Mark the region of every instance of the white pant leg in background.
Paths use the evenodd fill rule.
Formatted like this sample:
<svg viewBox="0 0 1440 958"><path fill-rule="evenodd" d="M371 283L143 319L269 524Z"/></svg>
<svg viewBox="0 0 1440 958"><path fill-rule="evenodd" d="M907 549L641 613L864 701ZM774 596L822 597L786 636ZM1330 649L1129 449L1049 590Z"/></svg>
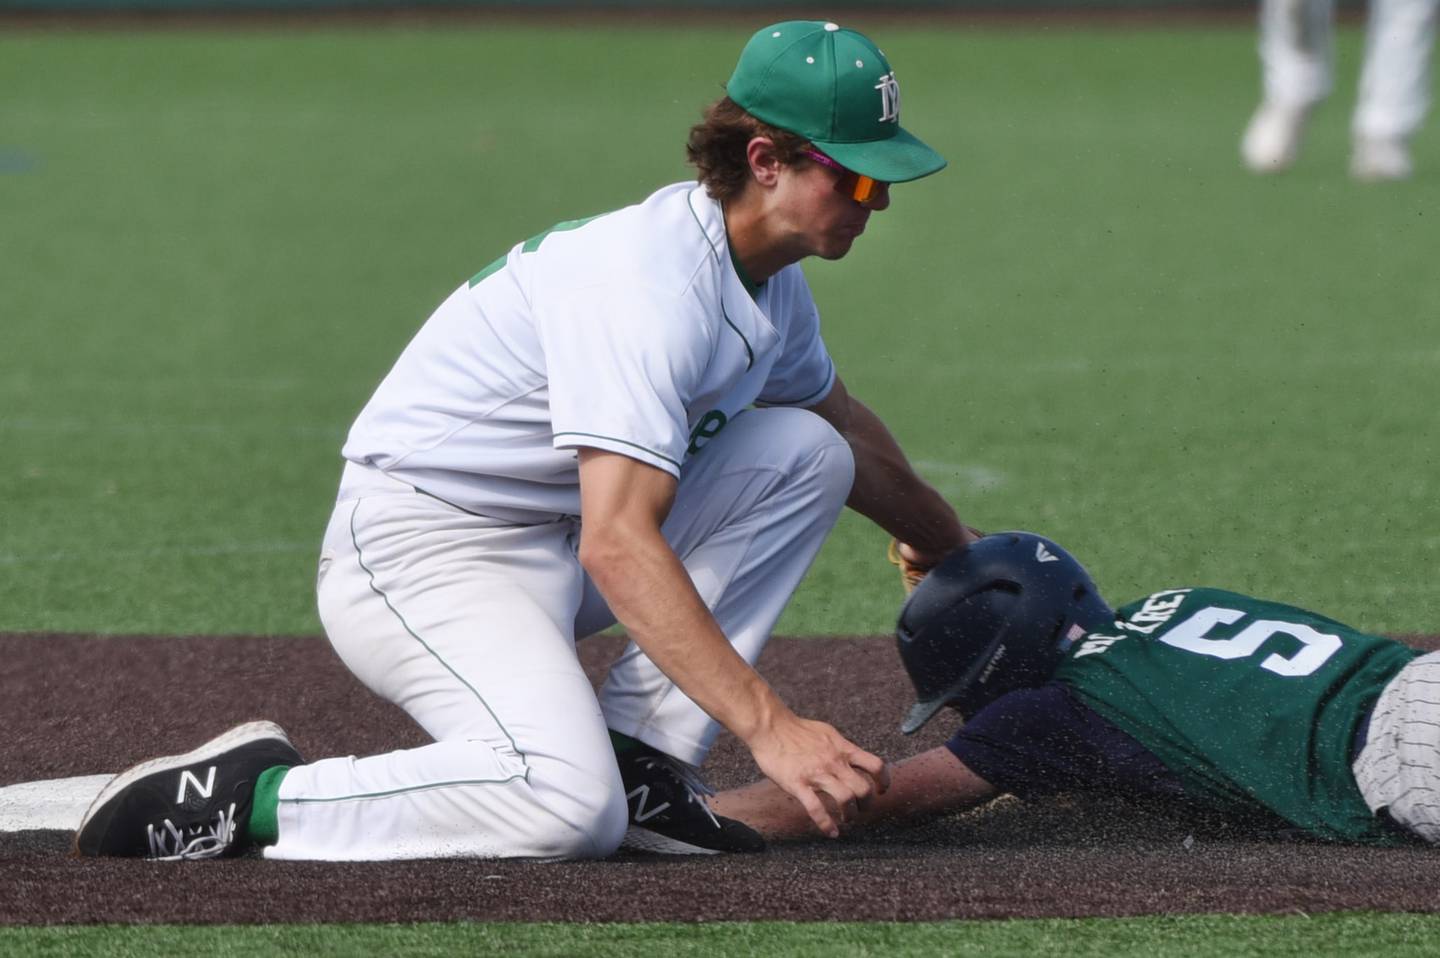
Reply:
<svg viewBox="0 0 1440 958"><path fill-rule="evenodd" d="M1263 98L1268 102L1288 107L1308 107L1327 97L1333 85L1334 0L1261 0L1259 19L1259 51L1262 67Z"/></svg>
<svg viewBox="0 0 1440 958"><path fill-rule="evenodd" d="M1365 52L1352 128L1353 135L1358 138L1408 140L1420 127L1430 103L1430 64L1434 43L1438 0L1371 0L1366 33Z"/></svg>
<svg viewBox="0 0 1440 958"><path fill-rule="evenodd" d="M833 527L853 482L854 462L848 444L827 422L811 412L792 408L764 408L744 411L683 465L676 501L662 531L685 565L699 593L740 655L753 665L770 636L771 630ZM632 642L612 667L600 697L608 727L636 738L692 765L700 765L718 734L720 726L675 687ZM614 621L592 584L588 588L576 634L586 635Z"/></svg>
<svg viewBox="0 0 1440 958"><path fill-rule="evenodd" d="M374 692L405 709L436 741L431 745L376 756L329 758L289 770L279 790L279 842L265 851L268 858L366 860L468 856L556 858L605 856L614 851L626 831L627 813L614 756L596 698L575 656L572 629L583 586L571 522L518 527L468 514L364 467L351 466L326 535L318 592L320 614L330 641L347 666Z"/></svg>

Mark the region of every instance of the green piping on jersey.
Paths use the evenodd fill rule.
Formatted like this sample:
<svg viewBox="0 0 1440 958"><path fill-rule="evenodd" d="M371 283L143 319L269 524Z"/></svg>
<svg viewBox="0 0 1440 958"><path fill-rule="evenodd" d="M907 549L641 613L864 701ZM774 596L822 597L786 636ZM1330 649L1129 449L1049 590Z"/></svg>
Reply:
<svg viewBox="0 0 1440 958"><path fill-rule="evenodd" d="M467 688L490 716L510 744L512 749L526 767L526 771L517 777L528 777L529 767L524 754L506 728L476 689L471 685L410 627L402 614L394 606L385 592L376 585L374 572L366 566L355 528L355 517L360 504L358 500L353 508L350 523L351 539L356 551L357 562L369 578L370 588L377 594L400 623L405 632L417 641L430 655L458 681Z"/></svg>
<svg viewBox="0 0 1440 958"><path fill-rule="evenodd" d="M631 447L643 451L672 464L678 468L680 464L675 460L665 455L647 447L615 437L576 431L566 431L553 434L556 439L562 436L575 436L596 439L602 439Z"/></svg>
<svg viewBox="0 0 1440 958"><path fill-rule="evenodd" d="M559 223L525 241L522 247L522 252L533 252L537 250L547 237L554 233L573 230L581 227L606 214L596 214L591 216Z"/></svg>
<svg viewBox="0 0 1440 958"><path fill-rule="evenodd" d="M730 242L727 232L727 247L732 265L743 286L753 299L763 284L753 281L736 254L733 246Z"/></svg>
<svg viewBox="0 0 1440 958"><path fill-rule="evenodd" d="M521 247L523 253L535 252L550 234L577 229L607 214L603 213L583 218L561 222L526 240ZM489 264L471 278L468 284L471 289L504 267L508 257L507 253Z"/></svg>
<svg viewBox="0 0 1440 958"><path fill-rule="evenodd" d="M471 289L490 276L502 269L506 264L508 257L508 253L498 258L489 264L471 278L468 285Z"/></svg>
<svg viewBox="0 0 1440 958"><path fill-rule="evenodd" d="M825 396L833 387L835 377L827 373L825 384L807 396L785 403L767 403L767 405L806 407L813 399L817 402ZM834 362L830 359L830 371L834 371Z"/></svg>
<svg viewBox="0 0 1440 958"><path fill-rule="evenodd" d="M724 306L723 288L720 294L722 316L726 323L741 339L747 353L747 371L753 366L754 358L753 350L747 339L729 316ZM748 276L733 255L733 251L730 247L727 227L727 250L730 250L730 260L742 284L753 299L759 285L752 284ZM694 209L692 205L687 204L693 218L700 230L703 237L710 246L717 261L720 261L720 254Z"/></svg>
<svg viewBox="0 0 1440 958"><path fill-rule="evenodd" d="M694 209L693 204L687 203L687 207L691 213L692 217L706 242L712 248L712 253L718 261L720 258L720 254L718 250L710 239L708 232ZM723 203L721 207L723 220ZM728 227L727 229L727 244L728 242Z"/></svg>
<svg viewBox="0 0 1440 958"><path fill-rule="evenodd" d="M721 308L723 317L726 323L736 334L741 339L747 354L747 373L752 366L753 368L754 358L753 350L746 338L729 316L725 309L722 295Z"/></svg>

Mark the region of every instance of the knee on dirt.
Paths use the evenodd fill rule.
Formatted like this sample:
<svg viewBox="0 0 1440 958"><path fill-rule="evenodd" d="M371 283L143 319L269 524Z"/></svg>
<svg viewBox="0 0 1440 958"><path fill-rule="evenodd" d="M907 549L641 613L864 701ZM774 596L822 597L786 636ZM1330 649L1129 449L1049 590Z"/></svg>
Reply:
<svg viewBox="0 0 1440 958"><path fill-rule="evenodd" d="M538 763L531 769L526 794L536 807L524 817L529 833L527 843L535 849L529 853L532 857L574 859L602 858L611 855L619 848L628 826L628 812L622 786L611 756L604 756L610 766L589 773L571 766L554 769L547 775L546 763Z"/></svg>

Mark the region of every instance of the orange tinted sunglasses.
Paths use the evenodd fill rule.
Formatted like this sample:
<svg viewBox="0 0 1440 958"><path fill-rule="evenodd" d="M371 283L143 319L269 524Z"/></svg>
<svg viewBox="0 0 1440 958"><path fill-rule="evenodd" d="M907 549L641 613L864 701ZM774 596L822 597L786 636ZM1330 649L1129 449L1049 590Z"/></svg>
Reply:
<svg viewBox="0 0 1440 958"><path fill-rule="evenodd" d="M841 174L836 183L836 190L860 203L867 203L874 199L883 182L871 177L853 172L826 155L814 150L806 149L801 151L803 155L816 162Z"/></svg>

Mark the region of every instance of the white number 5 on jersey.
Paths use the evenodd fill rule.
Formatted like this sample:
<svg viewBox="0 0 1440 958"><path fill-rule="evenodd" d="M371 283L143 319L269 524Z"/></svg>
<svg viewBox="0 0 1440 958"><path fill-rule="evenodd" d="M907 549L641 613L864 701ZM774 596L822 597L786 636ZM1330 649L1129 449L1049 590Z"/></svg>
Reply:
<svg viewBox="0 0 1440 958"><path fill-rule="evenodd" d="M1222 659L1246 658L1255 654L1267 640L1277 635L1284 635L1299 641L1303 647L1288 659L1277 653L1270 654L1260 663L1260 667L1282 676L1298 677L1312 674L1342 647L1341 639L1337 636L1320 632L1303 624L1271 620L1257 620L1230 638L1207 638L1205 634L1218 624L1232 624L1244 617L1245 613L1231 609L1209 607L1201 610L1159 637L1159 641L1177 648Z"/></svg>

